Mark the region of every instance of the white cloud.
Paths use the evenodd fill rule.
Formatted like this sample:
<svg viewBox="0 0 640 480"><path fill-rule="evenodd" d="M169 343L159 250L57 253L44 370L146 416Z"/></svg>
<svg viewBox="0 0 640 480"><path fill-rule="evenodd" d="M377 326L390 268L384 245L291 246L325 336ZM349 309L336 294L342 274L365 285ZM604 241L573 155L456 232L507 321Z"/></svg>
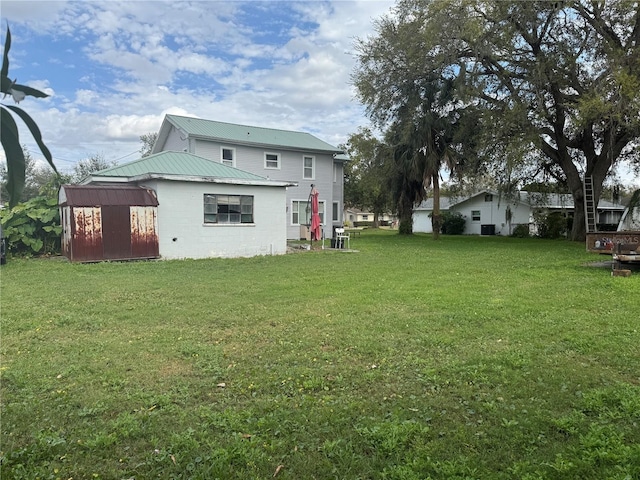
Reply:
<svg viewBox="0 0 640 480"><path fill-rule="evenodd" d="M353 89L348 82L355 62L352 54L354 37L367 35L371 30L371 19L387 11L391 1L275 2L162 2L122 1L68 2L19 2L3 0L2 16L14 23L47 41L56 41L73 53L73 62L74 88L62 90L61 85L46 85L54 95L47 102L33 101L28 106L41 128L45 140L64 170L75 161L100 152L111 160L128 156L140 148L139 135L158 130L165 112L246 124L308 131L333 144L344 142L348 134L367 122L360 106L353 102ZM32 59L41 63L62 58L52 51L48 58ZM29 16L35 5L48 13ZM284 8L291 16L277 16ZM27 144L37 157L37 147ZM83 51L76 51L81 43Z"/></svg>

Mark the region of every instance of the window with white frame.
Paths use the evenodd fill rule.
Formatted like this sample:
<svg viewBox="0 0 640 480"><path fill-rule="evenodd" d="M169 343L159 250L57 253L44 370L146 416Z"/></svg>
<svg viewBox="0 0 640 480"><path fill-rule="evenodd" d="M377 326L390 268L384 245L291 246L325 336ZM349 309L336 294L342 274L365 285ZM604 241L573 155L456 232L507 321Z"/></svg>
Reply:
<svg viewBox="0 0 640 480"><path fill-rule="evenodd" d="M204 224L242 224L253 223L253 211L254 197L246 195L230 195L204 194Z"/></svg>
<svg viewBox="0 0 640 480"><path fill-rule="evenodd" d="M480 222L481 220L481 212L478 210L472 210L471 215L473 223L474 222Z"/></svg>
<svg viewBox="0 0 640 480"><path fill-rule="evenodd" d="M221 163L228 166L233 167L235 167L235 148L221 147Z"/></svg>
<svg viewBox="0 0 640 480"><path fill-rule="evenodd" d="M333 222L339 222L340 217L339 214L339 202L333 202L332 209L332 214Z"/></svg>
<svg viewBox="0 0 640 480"><path fill-rule="evenodd" d="M280 169L280 154L276 153L265 152L264 157L264 165L265 169Z"/></svg>
<svg viewBox="0 0 640 480"><path fill-rule="evenodd" d="M303 179L314 179L315 173L315 157L311 156L303 156Z"/></svg>
<svg viewBox="0 0 640 480"><path fill-rule="evenodd" d="M302 201L300 200L293 200L291 209L292 215L291 221L292 225L311 225L311 203L307 200ZM319 201L319 213L321 224L324 224L325 214L325 201Z"/></svg>

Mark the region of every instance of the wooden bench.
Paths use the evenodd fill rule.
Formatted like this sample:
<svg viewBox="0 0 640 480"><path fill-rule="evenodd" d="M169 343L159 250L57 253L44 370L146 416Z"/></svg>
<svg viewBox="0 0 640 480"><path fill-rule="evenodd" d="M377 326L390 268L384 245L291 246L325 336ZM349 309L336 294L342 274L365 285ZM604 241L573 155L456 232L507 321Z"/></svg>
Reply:
<svg viewBox="0 0 640 480"><path fill-rule="evenodd" d="M344 231L347 234L354 236L355 236L356 233L359 237L363 231L365 230L365 228L360 227L356 227L354 228L345 228Z"/></svg>

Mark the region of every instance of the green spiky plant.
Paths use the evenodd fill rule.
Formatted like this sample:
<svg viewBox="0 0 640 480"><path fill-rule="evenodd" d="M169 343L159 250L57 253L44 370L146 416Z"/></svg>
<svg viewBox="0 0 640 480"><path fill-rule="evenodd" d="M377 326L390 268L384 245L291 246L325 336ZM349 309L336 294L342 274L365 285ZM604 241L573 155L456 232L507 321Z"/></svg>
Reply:
<svg viewBox="0 0 640 480"><path fill-rule="evenodd" d="M11 113L17 115L26 124L44 156L57 174L57 170L53 162L51 153L43 141L40 130L34 120L22 109L16 106L0 104L0 140L6 155L7 165L7 190L9 194L9 203L12 208L18 202L25 184L25 159L23 150L20 143L18 127ZM0 91L6 96L11 95L17 104L28 95L38 98L44 98L49 96L41 91L34 88L16 83L17 79L13 80L9 79L9 60L8 56L11 45L11 34L8 25L7 29L1 73Z"/></svg>

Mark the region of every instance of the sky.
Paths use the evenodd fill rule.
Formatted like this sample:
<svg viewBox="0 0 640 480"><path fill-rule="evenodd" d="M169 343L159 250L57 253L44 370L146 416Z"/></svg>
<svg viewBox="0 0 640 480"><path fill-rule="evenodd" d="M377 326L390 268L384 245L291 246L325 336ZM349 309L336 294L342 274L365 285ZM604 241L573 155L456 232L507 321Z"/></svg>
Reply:
<svg viewBox="0 0 640 480"><path fill-rule="evenodd" d="M60 172L70 173L77 161L100 154L108 161L127 162L140 158L141 135L157 132L166 113L248 125L308 132L335 146L346 142L348 135L369 124L350 81L355 64L354 43L374 33L373 20L388 12L395 2L378 0L236 1L146 1L134 0L66 1L0 0L1 38L3 48L7 24L12 34L9 77L51 95L44 99L27 98L18 105L34 118ZM45 160L25 126L19 137L39 164ZM13 104L10 96L2 103Z"/></svg>

